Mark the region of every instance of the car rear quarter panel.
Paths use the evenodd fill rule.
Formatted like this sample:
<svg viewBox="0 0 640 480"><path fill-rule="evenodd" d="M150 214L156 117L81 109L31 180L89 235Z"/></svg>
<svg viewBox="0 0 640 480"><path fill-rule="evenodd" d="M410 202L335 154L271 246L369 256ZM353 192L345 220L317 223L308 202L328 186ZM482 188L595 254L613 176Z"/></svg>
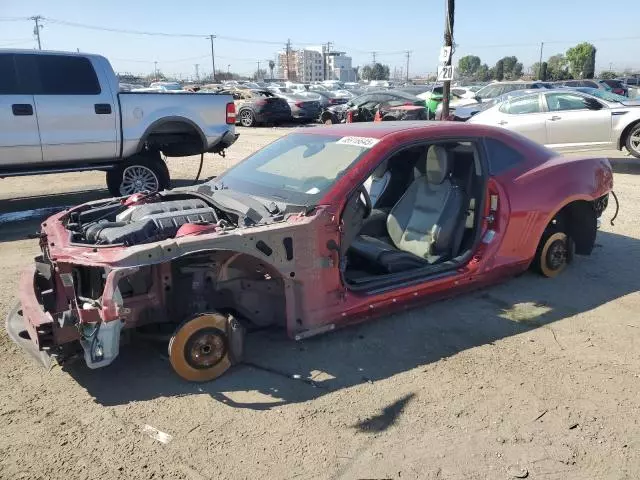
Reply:
<svg viewBox="0 0 640 480"><path fill-rule="evenodd" d="M534 256L537 246L544 231L556 214L569 203L580 200L592 201L609 192L613 185L613 176L609 160L605 158L578 158L554 157L537 166L515 175L508 172L495 179L504 191L501 200L508 200L508 224L495 262L496 266L508 263L530 263Z"/></svg>

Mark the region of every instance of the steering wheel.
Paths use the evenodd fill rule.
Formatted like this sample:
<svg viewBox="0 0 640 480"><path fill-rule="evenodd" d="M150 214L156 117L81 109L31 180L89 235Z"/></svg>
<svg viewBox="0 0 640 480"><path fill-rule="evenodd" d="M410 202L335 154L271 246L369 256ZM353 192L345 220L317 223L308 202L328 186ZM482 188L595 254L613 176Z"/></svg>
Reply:
<svg viewBox="0 0 640 480"><path fill-rule="evenodd" d="M364 212L363 219L365 219L369 217L371 213L373 208L370 196L364 185L361 185L358 189L359 195L359 199L363 201L365 210Z"/></svg>

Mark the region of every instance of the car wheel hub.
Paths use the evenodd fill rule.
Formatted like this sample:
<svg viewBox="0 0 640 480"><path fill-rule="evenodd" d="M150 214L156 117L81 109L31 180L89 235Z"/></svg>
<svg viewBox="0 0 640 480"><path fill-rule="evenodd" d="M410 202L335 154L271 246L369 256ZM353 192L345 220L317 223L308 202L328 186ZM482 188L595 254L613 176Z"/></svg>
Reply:
<svg viewBox="0 0 640 480"><path fill-rule="evenodd" d="M225 336L219 329L211 328L205 328L193 334L186 344L184 352L185 358L190 366L196 369L204 369L213 367L221 361L225 356L227 352L227 346Z"/></svg>
<svg viewBox="0 0 640 480"><path fill-rule="evenodd" d="M126 168L123 173L120 188L120 193L124 196L145 191L154 192L159 189L159 182L157 177L151 169L140 165L134 165Z"/></svg>
<svg viewBox="0 0 640 480"><path fill-rule="evenodd" d="M556 270L562 267L567 261L568 255L568 251L567 246L565 241L561 240L557 240L552 243L548 250L547 257L548 266L553 270Z"/></svg>
<svg viewBox="0 0 640 480"><path fill-rule="evenodd" d="M639 153L640 153L640 130L636 130L636 131L632 133L631 137L630 142L632 149Z"/></svg>

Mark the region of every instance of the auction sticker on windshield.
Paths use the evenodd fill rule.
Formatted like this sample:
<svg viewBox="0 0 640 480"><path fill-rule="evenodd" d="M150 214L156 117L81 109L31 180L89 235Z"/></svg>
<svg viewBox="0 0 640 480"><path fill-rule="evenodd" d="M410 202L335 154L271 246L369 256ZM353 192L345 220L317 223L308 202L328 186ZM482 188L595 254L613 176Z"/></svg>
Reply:
<svg viewBox="0 0 640 480"><path fill-rule="evenodd" d="M365 137L352 136L348 136L340 139L336 144L351 145L366 148L371 148L381 140L375 138Z"/></svg>

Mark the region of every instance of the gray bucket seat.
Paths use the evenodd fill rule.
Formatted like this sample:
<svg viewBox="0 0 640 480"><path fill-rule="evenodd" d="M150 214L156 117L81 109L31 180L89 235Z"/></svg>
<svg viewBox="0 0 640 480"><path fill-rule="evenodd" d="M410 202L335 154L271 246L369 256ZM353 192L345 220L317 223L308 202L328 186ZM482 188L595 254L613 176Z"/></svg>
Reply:
<svg viewBox="0 0 640 480"><path fill-rule="evenodd" d="M441 146L433 145L428 149L425 160L426 168L423 174L418 175L387 216L386 225L389 237L388 241L364 235L357 236L351 246L352 252L376 264L384 271L391 273L402 271L449 259L457 255L464 230L467 201L465 193L451 177L452 164L449 152Z"/></svg>

